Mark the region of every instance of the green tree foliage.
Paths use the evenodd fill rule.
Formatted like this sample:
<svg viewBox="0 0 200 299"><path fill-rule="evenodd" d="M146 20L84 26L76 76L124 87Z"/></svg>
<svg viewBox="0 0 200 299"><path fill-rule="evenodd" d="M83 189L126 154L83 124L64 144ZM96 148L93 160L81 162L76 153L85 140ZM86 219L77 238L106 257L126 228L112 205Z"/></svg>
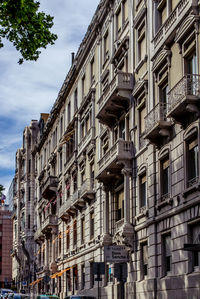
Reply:
<svg viewBox="0 0 200 299"><path fill-rule="evenodd" d="M22 57L20 58L18 63L21 64L25 60L37 60L41 52L39 49L44 48L49 44L53 45L58 36L50 32L50 29L53 25L53 17L47 15L43 12L38 11L40 4L38 1L32 0L0 0L0 47L3 47L3 39L5 38L10 41L21 54Z"/></svg>

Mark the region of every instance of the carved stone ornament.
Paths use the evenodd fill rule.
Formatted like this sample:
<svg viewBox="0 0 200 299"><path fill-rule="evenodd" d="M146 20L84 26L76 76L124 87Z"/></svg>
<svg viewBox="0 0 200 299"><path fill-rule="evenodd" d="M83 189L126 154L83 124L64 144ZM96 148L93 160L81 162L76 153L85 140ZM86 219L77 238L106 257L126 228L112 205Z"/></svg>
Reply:
<svg viewBox="0 0 200 299"><path fill-rule="evenodd" d="M124 223L122 227L115 233L113 240L113 242L117 244L118 245L124 245L131 249L133 249L134 237L133 230L133 226L129 223Z"/></svg>

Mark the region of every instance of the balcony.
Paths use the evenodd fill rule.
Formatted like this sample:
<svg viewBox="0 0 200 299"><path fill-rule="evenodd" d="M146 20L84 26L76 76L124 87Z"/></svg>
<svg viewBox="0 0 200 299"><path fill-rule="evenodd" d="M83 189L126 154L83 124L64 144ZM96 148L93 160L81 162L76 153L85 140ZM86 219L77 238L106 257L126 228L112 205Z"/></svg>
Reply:
<svg viewBox="0 0 200 299"><path fill-rule="evenodd" d="M84 201L80 196L79 190L76 190L72 196L72 202L74 207L79 210L83 208L85 206L85 202Z"/></svg>
<svg viewBox="0 0 200 299"><path fill-rule="evenodd" d="M44 185L42 192L42 194L43 198L47 199L51 199L54 195L55 196L57 189L58 181L57 177L51 176L49 176L45 182Z"/></svg>
<svg viewBox="0 0 200 299"><path fill-rule="evenodd" d="M170 40L169 41L173 39L176 32L176 30L180 25L180 24L188 12L191 8L193 0L181 0L171 13L167 19L159 30L155 36L153 40L154 48L154 54L161 48L162 44L168 40Z"/></svg>
<svg viewBox="0 0 200 299"><path fill-rule="evenodd" d="M118 71L118 72L111 82L106 88L98 102L98 112L97 117L100 121L100 122L109 126L110 127L118 120L123 111L126 111L129 106L130 102L131 94L133 87L133 77L131 73L126 73Z"/></svg>
<svg viewBox="0 0 200 299"><path fill-rule="evenodd" d="M72 216L76 213L76 209L73 206L73 199L71 195L63 204L60 208L59 211L59 218L60 218L64 221L68 221L70 217L71 216Z"/></svg>
<svg viewBox="0 0 200 299"><path fill-rule="evenodd" d="M55 215L48 215L46 219L44 221L41 226L41 232L44 233L50 233L53 227L59 226L58 225L58 217Z"/></svg>
<svg viewBox="0 0 200 299"><path fill-rule="evenodd" d="M170 136L170 131L172 124L171 120L167 118L166 119L167 105L168 104L159 102L146 116L145 119L145 138L149 139L151 143L157 145L158 147L162 143L163 139Z"/></svg>
<svg viewBox="0 0 200 299"><path fill-rule="evenodd" d="M91 178L87 179L86 179L81 186L80 193L80 197L87 201L89 201L93 199L94 199L95 195L94 183L94 179L89 179Z"/></svg>
<svg viewBox="0 0 200 299"><path fill-rule="evenodd" d="M185 75L170 91L168 94L168 103L169 101L167 112L167 116L169 116L173 118L175 122L179 123L183 125L185 124L185 123L188 119L188 112L192 113L199 117L200 97L200 75Z"/></svg>
<svg viewBox="0 0 200 299"><path fill-rule="evenodd" d="M105 154L98 162L99 168L97 178L98 179L103 181L104 179L107 180L110 176L110 178L114 178L120 174L121 174L122 165L121 167L120 163L124 162L122 161L127 161L132 159L133 157L133 147L132 142L123 140L124 139L118 139L118 140Z"/></svg>

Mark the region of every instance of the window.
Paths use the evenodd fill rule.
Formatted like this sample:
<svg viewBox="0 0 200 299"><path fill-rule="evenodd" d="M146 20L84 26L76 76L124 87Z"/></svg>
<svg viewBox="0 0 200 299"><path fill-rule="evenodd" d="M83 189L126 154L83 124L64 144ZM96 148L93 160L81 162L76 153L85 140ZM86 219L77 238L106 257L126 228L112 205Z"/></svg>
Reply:
<svg viewBox="0 0 200 299"><path fill-rule="evenodd" d="M164 200L169 197L170 189L170 166L169 168L170 164L169 157L168 155L167 157L163 158L160 163L161 171L160 180L161 178L161 200Z"/></svg>
<svg viewBox="0 0 200 299"><path fill-rule="evenodd" d="M200 244L200 223L197 223L191 226L191 240L192 238L191 243L194 244ZM196 267L200 267L200 252L198 251L193 251L192 254L192 263L194 270L195 268Z"/></svg>
<svg viewBox="0 0 200 299"><path fill-rule="evenodd" d="M66 247L68 251L70 247L70 228L71 227L67 226L66 233Z"/></svg>
<svg viewBox="0 0 200 299"><path fill-rule="evenodd" d="M128 1L126 0L123 2L123 23L125 23L127 21L128 17Z"/></svg>
<svg viewBox="0 0 200 299"><path fill-rule="evenodd" d="M93 239L94 237L94 212L93 210L90 214L90 239Z"/></svg>
<svg viewBox="0 0 200 299"><path fill-rule="evenodd" d="M76 264L73 268L73 290L78 290L78 268Z"/></svg>
<svg viewBox="0 0 200 299"><path fill-rule="evenodd" d="M62 150L59 155L60 167L60 172L62 172Z"/></svg>
<svg viewBox="0 0 200 299"><path fill-rule="evenodd" d="M86 96L85 95L85 74L82 78L82 97Z"/></svg>
<svg viewBox="0 0 200 299"><path fill-rule="evenodd" d="M117 36L121 33L122 27L122 14L121 7L120 7L116 14L116 31L117 29L116 36Z"/></svg>
<svg viewBox="0 0 200 299"><path fill-rule="evenodd" d="M65 184L66 184L66 197L69 198L70 196L70 180L68 179Z"/></svg>
<svg viewBox="0 0 200 299"><path fill-rule="evenodd" d="M74 95L74 112L76 112L78 107L78 91L76 88Z"/></svg>
<svg viewBox="0 0 200 299"><path fill-rule="evenodd" d="M71 104L69 101L68 106L68 125L70 123L71 119Z"/></svg>
<svg viewBox="0 0 200 299"><path fill-rule="evenodd" d="M148 271L148 247L147 242L143 243L141 245L141 276L143 280L147 275Z"/></svg>
<svg viewBox="0 0 200 299"><path fill-rule="evenodd" d="M81 244L83 244L85 239L85 220L84 216L81 220Z"/></svg>
<svg viewBox="0 0 200 299"><path fill-rule="evenodd" d="M105 155L108 150L109 146L109 141L108 134L104 135L101 139L101 148L102 150L101 153L102 158L104 154Z"/></svg>
<svg viewBox="0 0 200 299"><path fill-rule="evenodd" d="M116 203L116 221L118 221L124 218L124 189L122 189L120 190L115 193Z"/></svg>
<svg viewBox="0 0 200 299"><path fill-rule="evenodd" d="M172 247L171 235L169 234L167 234L162 236L162 243L163 249L162 247L163 257L162 255L163 261L163 275L165 275L171 271L172 267L172 259L171 255Z"/></svg>
<svg viewBox="0 0 200 299"><path fill-rule="evenodd" d="M188 187L192 185L197 182L199 175L199 152L198 139L196 133L194 136L187 141L186 149L187 151L187 183Z"/></svg>
<svg viewBox="0 0 200 299"><path fill-rule="evenodd" d="M94 58L93 58L90 63L90 72L91 76L90 81L91 79L91 85L93 83L95 75L94 77Z"/></svg>
<svg viewBox="0 0 200 299"><path fill-rule="evenodd" d="M140 106L139 111L139 134L142 135L144 134L145 130L145 122L146 110L146 106L144 101L144 104Z"/></svg>
<svg viewBox="0 0 200 299"><path fill-rule="evenodd" d="M85 287L85 266L83 263L81 266L81 289L84 289Z"/></svg>
<svg viewBox="0 0 200 299"><path fill-rule="evenodd" d="M145 58L146 52L146 42L145 25L145 20L137 29L137 35L138 51L138 62L139 62Z"/></svg>
<svg viewBox="0 0 200 299"><path fill-rule="evenodd" d="M74 220L73 225L73 245L76 246L77 244L77 222L78 221Z"/></svg>
<svg viewBox="0 0 200 299"><path fill-rule="evenodd" d="M31 187L28 187L28 201L32 200L31 199Z"/></svg>
<svg viewBox="0 0 200 299"><path fill-rule="evenodd" d="M139 179L140 191L140 208L145 208L147 205L147 180L146 173L145 173L141 175L140 175Z"/></svg>
<svg viewBox="0 0 200 299"><path fill-rule="evenodd" d="M167 104L168 100L168 93L169 89L168 85L168 81L167 80L159 86L159 90L160 94L159 96L160 100L159 98L160 102L162 102L163 104Z"/></svg>
<svg viewBox="0 0 200 299"><path fill-rule="evenodd" d="M63 117L61 117L60 122L60 138L62 136L63 132Z"/></svg>
<svg viewBox="0 0 200 299"><path fill-rule="evenodd" d="M94 286L94 279L93 264L95 263L91 262L90 263L90 288L93 288Z"/></svg>
<svg viewBox="0 0 200 299"><path fill-rule="evenodd" d="M103 51L104 63L107 61L109 52L109 45L108 30L104 36L103 41Z"/></svg>
<svg viewBox="0 0 200 299"><path fill-rule="evenodd" d="M70 268L67 272L66 270L66 292L69 293L67 292L71 291L71 283L70 272Z"/></svg>
<svg viewBox="0 0 200 299"><path fill-rule="evenodd" d="M59 257L61 255L62 243L62 233L60 232L58 236L58 243Z"/></svg>
<svg viewBox="0 0 200 299"><path fill-rule="evenodd" d="M125 140L126 138L125 122L125 119L124 119L120 121L119 124L119 138L121 138Z"/></svg>

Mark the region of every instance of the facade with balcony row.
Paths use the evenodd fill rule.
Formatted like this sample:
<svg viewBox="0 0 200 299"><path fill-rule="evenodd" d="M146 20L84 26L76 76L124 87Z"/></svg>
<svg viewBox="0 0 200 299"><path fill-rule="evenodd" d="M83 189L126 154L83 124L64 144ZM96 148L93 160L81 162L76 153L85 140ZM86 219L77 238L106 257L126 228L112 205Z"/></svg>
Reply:
<svg viewBox="0 0 200 299"><path fill-rule="evenodd" d="M126 298L177 298L177 288L181 298L198 298L200 261L198 249L200 229L199 190L200 183L199 176L200 85L199 66L199 5L196 1L179 0L143 1L121 0L115 1L105 0L100 3L47 119L42 114L38 126L37 144L32 152L34 164L34 189L33 208L35 235L34 273L35 279L30 286L34 291L57 293L63 298L66 294L86 294L97 295L97 283L94 278L93 263L104 261L104 245L124 245L129 252L128 277L125 287ZM107 263L101 286L101 298L117 298L120 286L113 274L114 265Z"/></svg>

